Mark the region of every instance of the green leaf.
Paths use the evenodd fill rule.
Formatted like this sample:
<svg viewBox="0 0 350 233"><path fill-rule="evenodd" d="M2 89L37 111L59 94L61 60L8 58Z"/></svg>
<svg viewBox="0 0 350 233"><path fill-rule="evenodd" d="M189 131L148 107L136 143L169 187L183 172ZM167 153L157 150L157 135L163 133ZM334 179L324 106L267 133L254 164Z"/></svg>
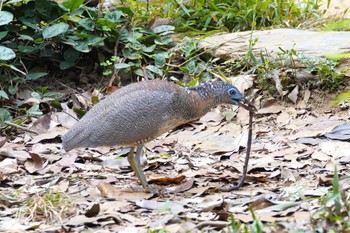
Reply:
<svg viewBox="0 0 350 233"><path fill-rule="evenodd" d="M158 67L163 67L166 63L165 56L163 54L159 53L155 55L155 65Z"/></svg>
<svg viewBox="0 0 350 233"><path fill-rule="evenodd" d="M59 66L61 70L64 70L69 68L73 66L74 66L75 62L71 61L64 61L60 62Z"/></svg>
<svg viewBox="0 0 350 233"><path fill-rule="evenodd" d="M0 32L0 40L6 37L8 33L8 31L4 31Z"/></svg>
<svg viewBox="0 0 350 233"><path fill-rule="evenodd" d="M36 92L31 92L31 96L36 99L41 99L41 97L42 97L40 93Z"/></svg>
<svg viewBox="0 0 350 233"><path fill-rule="evenodd" d="M25 79L28 80L36 80L42 77L47 75L49 73L41 72L37 72L35 73L31 73L26 75Z"/></svg>
<svg viewBox="0 0 350 233"><path fill-rule="evenodd" d="M0 91L0 100L1 98L8 99L9 99L7 93L5 91L1 90Z"/></svg>
<svg viewBox="0 0 350 233"><path fill-rule="evenodd" d="M0 124L2 124L6 121L12 122L10 121L12 121L12 117L9 111L3 108L0 108Z"/></svg>
<svg viewBox="0 0 350 233"><path fill-rule="evenodd" d="M116 11L111 12L104 16L104 18L109 20L110 21L114 23L120 22L121 15L122 15L121 11L116 10Z"/></svg>
<svg viewBox="0 0 350 233"><path fill-rule="evenodd" d="M43 113L40 111L39 106L40 105L36 105L32 106L29 110L28 108L27 113L29 116L33 116L33 117L37 116L41 116Z"/></svg>
<svg viewBox="0 0 350 233"><path fill-rule="evenodd" d="M99 101L99 100L98 96L93 96L92 95L91 100L93 104L97 104Z"/></svg>
<svg viewBox="0 0 350 233"><path fill-rule="evenodd" d="M186 64L186 68L188 69L190 73L195 73L196 69L197 69L196 62L193 60L192 60Z"/></svg>
<svg viewBox="0 0 350 233"><path fill-rule="evenodd" d="M65 23L59 23L54 25L53 25L44 29L42 33L43 34L43 38L51 38L64 33L68 31L69 25Z"/></svg>
<svg viewBox="0 0 350 233"><path fill-rule="evenodd" d="M167 38L157 39L153 42L155 42L155 44L162 45L167 45L171 43L172 41L173 43L173 39L169 37L165 37Z"/></svg>
<svg viewBox="0 0 350 233"><path fill-rule="evenodd" d="M11 49L3 46L0 46L0 60L10 60L16 57L16 56L15 52Z"/></svg>
<svg viewBox="0 0 350 233"><path fill-rule="evenodd" d="M63 56L65 61L69 61L73 62L77 61L80 55L80 52L72 48L70 48L65 51L64 52Z"/></svg>
<svg viewBox="0 0 350 233"><path fill-rule="evenodd" d="M166 32L169 33L173 33L173 32L175 29L175 27L171 25L162 25L155 27L153 30L154 32L158 34L162 34Z"/></svg>
<svg viewBox="0 0 350 233"><path fill-rule="evenodd" d="M156 45L154 45L147 47L143 45L142 46L142 51L146 53L149 53L153 52L156 47Z"/></svg>
<svg viewBox="0 0 350 233"><path fill-rule="evenodd" d="M71 11L73 11L79 8L84 2L84 0L71 0L69 1L63 2L62 4L63 6Z"/></svg>
<svg viewBox="0 0 350 233"><path fill-rule="evenodd" d="M53 100L52 102L51 100L51 104L50 102L51 106L52 106L57 109L62 110L63 109L61 103L55 100Z"/></svg>
<svg viewBox="0 0 350 233"><path fill-rule="evenodd" d="M78 116L84 116L86 113L87 112L83 110L78 108L73 108L73 110L76 114L77 113Z"/></svg>
<svg viewBox="0 0 350 233"><path fill-rule="evenodd" d="M19 36L20 38L25 40L34 41L34 39L30 36L23 34L19 34Z"/></svg>
<svg viewBox="0 0 350 233"><path fill-rule="evenodd" d="M24 75L26 75L26 73L22 71L13 65L11 64L7 66L11 67L10 68ZM0 53L1 55L1 51Z"/></svg>
<svg viewBox="0 0 350 233"><path fill-rule="evenodd" d="M144 73L142 69L141 70L140 68L135 70L132 72L138 76L144 77Z"/></svg>
<svg viewBox="0 0 350 233"><path fill-rule="evenodd" d="M102 42L105 40L106 37L101 37L94 35L92 35L88 37L87 42L88 45L98 46L99 44L102 48L103 44Z"/></svg>
<svg viewBox="0 0 350 233"><path fill-rule="evenodd" d="M78 24L84 28L85 29L89 31L93 31L95 27L95 22L92 20L88 18L84 18L86 19L83 19L79 21L78 20Z"/></svg>
<svg viewBox="0 0 350 233"><path fill-rule="evenodd" d="M12 95L13 95L17 92L16 91L15 87L11 86L8 87L8 92Z"/></svg>
<svg viewBox="0 0 350 233"><path fill-rule="evenodd" d="M194 79L185 86L192 87L198 84L199 80L199 78L196 78Z"/></svg>
<svg viewBox="0 0 350 233"><path fill-rule="evenodd" d="M114 67L117 69L122 69L130 67L134 65L133 63L127 63L129 64L125 63L116 63L118 64L114 64Z"/></svg>
<svg viewBox="0 0 350 233"><path fill-rule="evenodd" d="M81 52L86 53L90 52L91 50L88 45L87 42L83 41L79 41L76 45L73 46L76 50Z"/></svg>
<svg viewBox="0 0 350 233"><path fill-rule="evenodd" d="M109 20L101 18L100 17L97 21L97 23L103 27L105 27L109 29L112 29L116 27L116 24L112 22Z"/></svg>
<svg viewBox="0 0 350 233"><path fill-rule="evenodd" d="M0 26L5 25L6 25L12 21L13 21L13 14L9 12L5 11L0 11Z"/></svg>
<svg viewBox="0 0 350 233"><path fill-rule="evenodd" d="M157 67L152 65L149 65L145 67L146 69L150 71L159 75L159 76L163 76L163 71Z"/></svg>
<svg viewBox="0 0 350 233"><path fill-rule="evenodd" d="M19 45L18 48L19 51L23 53L31 53L37 50L37 48L35 47L29 46Z"/></svg>
<svg viewBox="0 0 350 233"><path fill-rule="evenodd" d="M133 17L134 15L133 11L129 8L131 7L117 7L117 9L126 14L130 17Z"/></svg>
<svg viewBox="0 0 350 233"><path fill-rule="evenodd" d="M182 1L183 0L176 0L176 1L180 6L185 13L189 16L190 16L190 12L189 11L185 6Z"/></svg>

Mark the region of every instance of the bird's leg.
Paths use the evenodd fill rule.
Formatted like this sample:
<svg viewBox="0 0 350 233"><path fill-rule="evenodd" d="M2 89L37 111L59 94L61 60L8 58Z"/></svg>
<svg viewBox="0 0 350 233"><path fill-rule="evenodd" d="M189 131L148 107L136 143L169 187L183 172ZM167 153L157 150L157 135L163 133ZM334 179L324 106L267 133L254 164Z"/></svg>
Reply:
<svg viewBox="0 0 350 233"><path fill-rule="evenodd" d="M142 150L142 146L138 146L137 149L135 156L134 155L134 151L135 147L131 147L128 156L128 161L132 169L135 173L141 183L141 184L144 189L148 189L149 187L149 185L147 181L143 171L140 165L140 158Z"/></svg>
<svg viewBox="0 0 350 233"><path fill-rule="evenodd" d="M135 159L139 166L141 167L141 159L143 146L138 146L136 149Z"/></svg>

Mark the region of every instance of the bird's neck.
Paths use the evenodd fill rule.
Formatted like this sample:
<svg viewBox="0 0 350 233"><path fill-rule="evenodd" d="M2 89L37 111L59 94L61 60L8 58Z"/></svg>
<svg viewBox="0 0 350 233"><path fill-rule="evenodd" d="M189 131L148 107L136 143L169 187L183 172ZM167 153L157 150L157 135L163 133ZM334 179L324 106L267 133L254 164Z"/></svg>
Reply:
<svg viewBox="0 0 350 233"><path fill-rule="evenodd" d="M201 117L212 109L222 103L222 101L220 97L220 91L213 82L209 82L193 87L189 87L185 88L186 92L190 94L192 97L192 99L194 107L197 111L198 115L197 117Z"/></svg>

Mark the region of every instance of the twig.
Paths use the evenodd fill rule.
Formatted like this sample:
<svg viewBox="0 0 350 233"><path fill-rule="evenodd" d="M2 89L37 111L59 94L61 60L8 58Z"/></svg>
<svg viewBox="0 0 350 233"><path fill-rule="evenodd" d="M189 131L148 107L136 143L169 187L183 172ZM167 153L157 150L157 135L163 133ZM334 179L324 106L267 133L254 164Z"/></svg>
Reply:
<svg viewBox="0 0 350 233"><path fill-rule="evenodd" d="M250 155L252 140L252 128L254 111L252 108L249 112L249 129L248 134L247 147L244 165L243 168L243 173L241 178L237 185L233 186L229 186L221 187L219 191L228 192L235 190L237 190L243 186L247 173Z"/></svg>
<svg viewBox="0 0 350 233"><path fill-rule="evenodd" d="M37 132L25 127L12 123L10 122L6 121L3 123L9 126L17 128L22 130L25 131L36 134L37 136L38 134Z"/></svg>
<svg viewBox="0 0 350 233"><path fill-rule="evenodd" d="M110 80L109 79L108 86L106 87L111 87L115 79L117 79L117 83L119 86L120 80L121 82L119 75L119 70L116 69L114 65L113 66L113 73ZM119 36L115 43L114 50L114 55L117 56L118 52L118 48L120 40L120 38ZM128 25L124 25L120 30L120 35L122 34L125 29L126 29ZM123 58L120 60L123 62L127 59Z"/></svg>

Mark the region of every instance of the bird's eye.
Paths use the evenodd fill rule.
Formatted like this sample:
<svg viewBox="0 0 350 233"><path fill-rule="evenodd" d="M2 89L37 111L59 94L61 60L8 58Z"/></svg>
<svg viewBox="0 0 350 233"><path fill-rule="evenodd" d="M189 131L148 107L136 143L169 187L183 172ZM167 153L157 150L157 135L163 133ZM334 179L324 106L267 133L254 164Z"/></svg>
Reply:
<svg viewBox="0 0 350 233"><path fill-rule="evenodd" d="M236 90L232 88L228 90L228 94L231 96L237 95L236 94Z"/></svg>

